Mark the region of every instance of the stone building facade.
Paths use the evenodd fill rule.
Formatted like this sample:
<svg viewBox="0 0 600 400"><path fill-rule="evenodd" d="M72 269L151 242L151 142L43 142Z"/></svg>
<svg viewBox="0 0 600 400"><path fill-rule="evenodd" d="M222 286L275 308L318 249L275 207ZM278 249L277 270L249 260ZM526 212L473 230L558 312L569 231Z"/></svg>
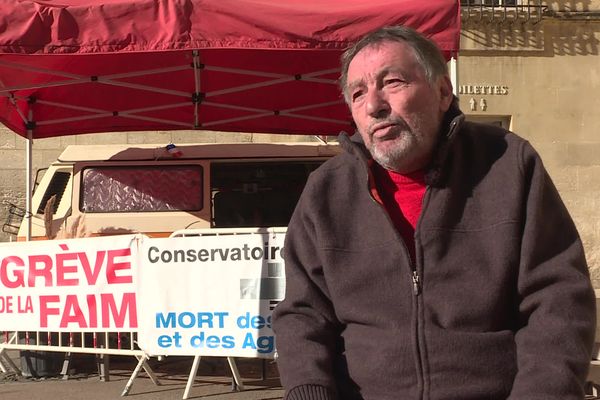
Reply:
<svg viewBox="0 0 600 400"><path fill-rule="evenodd" d="M461 50L458 59L458 80L457 91L461 106L468 118L505 126L531 141L542 157L566 204L573 216L583 239L590 268L595 287L600 289L600 116L595 105L600 97L600 0L558 1L523 0L463 0ZM136 132L83 135L36 140L34 144L33 160L34 170L49 165L67 144L140 143L170 143L252 141L294 141L308 138L275 135L177 131L173 132ZM0 204L0 223L8 218L8 203L24 205L25 140L0 125L0 197L5 201ZM0 241L9 241L13 235L1 231ZM562 227L556 227L556 234L560 234Z"/></svg>
<svg viewBox="0 0 600 400"><path fill-rule="evenodd" d="M575 221L583 240L594 286L600 289L600 116L595 107L600 98L600 0L582 1L506 1L506 7L499 1L462 1L461 50L458 59L458 94L462 108L469 118L503 125L529 140L538 151ZM556 234L560 235L561 227L556 227Z"/></svg>

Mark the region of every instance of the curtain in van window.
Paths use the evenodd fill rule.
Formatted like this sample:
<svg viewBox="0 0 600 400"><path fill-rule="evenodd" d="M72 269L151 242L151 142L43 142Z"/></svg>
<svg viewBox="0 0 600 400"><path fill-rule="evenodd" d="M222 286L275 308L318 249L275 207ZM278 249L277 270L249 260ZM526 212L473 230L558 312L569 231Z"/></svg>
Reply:
<svg viewBox="0 0 600 400"><path fill-rule="evenodd" d="M81 211L94 213L113 212L145 212L168 211L196 211L202 209L202 168L198 166L180 166L167 165L158 167L139 166L123 167L101 167L87 168L83 170Z"/></svg>

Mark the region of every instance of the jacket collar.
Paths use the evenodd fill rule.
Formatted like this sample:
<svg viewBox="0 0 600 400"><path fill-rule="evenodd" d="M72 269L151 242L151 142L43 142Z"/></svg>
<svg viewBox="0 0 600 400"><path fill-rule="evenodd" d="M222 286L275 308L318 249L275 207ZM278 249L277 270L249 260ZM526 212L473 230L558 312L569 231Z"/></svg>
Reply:
<svg viewBox="0 0 600 400"><path fill-rule="evenodd" d="M434 150L434 155L425 173L425 181L427 185L437 187L443 186L446 176L448 156L450 146L454 141L458 131L464 120L465 116L454 101L444 116L441 127L439 136L439 140ZM342 148L347 152L361 160L368 166L368 161L371 157L360 134L356 133L350 137L346 132L342 132L339 136L338 140Z"/></svg>

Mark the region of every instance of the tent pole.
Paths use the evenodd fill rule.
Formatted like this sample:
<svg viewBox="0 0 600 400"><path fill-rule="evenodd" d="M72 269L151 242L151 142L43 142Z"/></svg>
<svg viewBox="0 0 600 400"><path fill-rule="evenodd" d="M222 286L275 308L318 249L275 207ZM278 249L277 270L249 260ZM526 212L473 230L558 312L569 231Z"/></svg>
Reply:
<svg viewBox="0 0 600 400"><path fill-rule="evenodd" d="M28 128L27 132L26 155L26 211L25 216L27 224L26 238L27 242L31 240L32 226L32 166L32 156L33 134L33 130ZM32 113L30 110L29 115L29 122L33 121Z"/></svg>
<svg viewBox="0 0 600 400"><path fill-rule="evenodd" d="M458 97L458 65L457 54L454 54L450 60L449 70L450 74L450 78L453 88L453 94Z"/></svg>
<svg viewBox="0 0 600 400"><path fill-rule="evenodd" d="M200 74L200 65L199 50L193 50L193 63L194 73L195 91L193 96L194 108L194 129L196 129L200 126L199 115L199 109L200 103L203 99L200 98L201 85Z"/></svg>

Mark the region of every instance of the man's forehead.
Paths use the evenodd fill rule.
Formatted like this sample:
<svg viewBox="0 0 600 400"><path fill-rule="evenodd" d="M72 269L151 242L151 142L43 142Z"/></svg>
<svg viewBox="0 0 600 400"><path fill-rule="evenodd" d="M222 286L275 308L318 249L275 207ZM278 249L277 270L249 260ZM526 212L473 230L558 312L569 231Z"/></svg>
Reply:
<svg viewBox="0 0 600 400"><path fill-rule="evenodd" d="M357 62L361 64L368 62L370 66L374 66L379 63L384 64L393 60L396 62L403 61L416 61L416 54L413 48L404 42L400 41L396 41L386 40L386 41L369 44L358 51L349 64L349 70L356 66Z"/></svg>
<svg viewBox="0 0 600 400"><path fill-rule="evenodd" d="M418 64L415 53L411 47L402 42L390 41L374 43L364 47L358 52L349 64L348 71L348 87L354 82L362 80L365 73L368 75L380 76L392 72L405 72L406 66L412 66L413 63ZM387 52L385 54L373 54L373 52L379 52L383 49Z"/></svg>

